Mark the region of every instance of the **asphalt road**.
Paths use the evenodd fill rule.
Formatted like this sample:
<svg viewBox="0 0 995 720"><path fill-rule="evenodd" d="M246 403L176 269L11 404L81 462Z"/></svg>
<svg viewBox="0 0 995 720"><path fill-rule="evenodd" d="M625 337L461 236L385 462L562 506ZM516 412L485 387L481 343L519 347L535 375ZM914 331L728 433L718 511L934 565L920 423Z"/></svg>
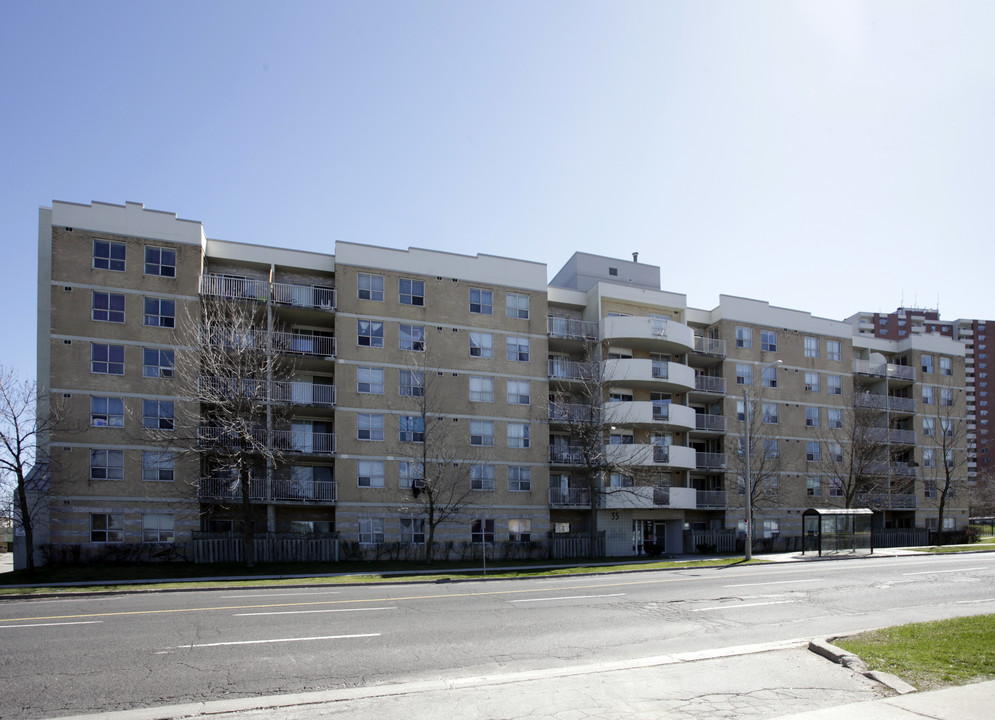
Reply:
<svg viewBox="0 0 995 720"><path fill-rule="evenodd" d="M534 670L833 634L916 621L995 612L995 553L740 566L549 579L348 587L180 592L0 601L0 718L38 718L205 700L333 689L424 679Z"/></svg>

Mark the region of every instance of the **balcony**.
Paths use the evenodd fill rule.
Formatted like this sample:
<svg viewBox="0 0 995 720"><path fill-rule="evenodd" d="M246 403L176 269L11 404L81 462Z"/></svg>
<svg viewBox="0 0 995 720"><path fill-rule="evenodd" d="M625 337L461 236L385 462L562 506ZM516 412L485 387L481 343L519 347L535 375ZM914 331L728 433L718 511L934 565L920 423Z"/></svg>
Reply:
<svg viewBox="0 0 995 720"><path fill-rule="evenodd" d="M604 448L608 462L621 466L660 467L662 466L689 470L696 469L696 454L693 448L680 446L660 446L649 444L610 444Z"/></svg>
<svg viewBox="0 0 995 720"><path fill-rule="evenodd" d="M597 414L597 408L587 404L581 403L572 403L550 402L548 405L548 420L553 423L568 423L601 422L601 418Z"/></svg>
<svg viewBox="0 0 995 720"><path fill-rule="evenodd" d="M334 503L337 499L337 490L335 481L302 481L273 479L267 490L267 478L253 478L250 484L250 499L256 500L296 501ZM241 501L241 490L239 482L229 477L212 477L210 478L201 478L198 483L198 498L225 501Z"/></svg>
<svg viewBox="0 0 995 720"><path fill-rule="evenodd" d="M881 493L865 494L858 493L855 497L855 505L858 507L865 507L877 509L916 509L918 506L918 497L914 494Z"/></svg>
<svg viewBox="0 0 995 720"><path fill-rule="evenodd" d="M551 487L549 490L549 505L552 507L590 507L590 491L586 488L555 488Z"/></svg>
<svg viewBox="0 0 995 720"><path fill-rule="evenodd" d="M857 407L868 408L904 413L915 413L915 399L889 396L883 394L866 392L855 395L854 399L854 403Z"/></svg>
<svg viewBox="0 0 995 720"><path fill-rule="evenodd" d="M700 509L710 508L723 509L728 506L727 495L727 491L713 491L697 490L696 507Z"/></svg>
<svg viewBox="0 0 995 720"><path fill-rule="evenodd" d="M552 358L548 360L548 378L556 380L593 381L597 379L597 368L590 363L584 363L558 358Z"/></svg>
<svg viewBox="0 0 995 720"><path fill-rule="evenodd" d="M550 444L549 449L549 461L551 464L564 465L585 465L584 451L583 447L577 446L572 446L556 445Z"/></svg>
<svg viewBox="0 0 995 720"><path fill-rule="evenodd" d="M704 337L699 335L694 335L694 351L697 353L719 357L724 357L726 354L726 341L724 340Z"/></svg>
<svg viewBox="0 0 995 720"><path fill-rule="evenodd" d="M725 394L726 390L726 378L702 375L696 375L694 389L696 392L720 394Z"/></svg>
<svg viewBox="0 0 995 720"><path fill-rule="evenodd" d="M272 299L275 304L300 308L320 310L328 312L336 310L336 292L333 287L285 283L272 283Z"/></svg>
<svg viewBox="0 0 995 720"><path fill-rule="evenodd" d="M860 359L853 360L853 368L855 374L879 377L886 377L890 379L912 381L915 379L915 367L876 362Z"/></svg>
<svg viewBox="0 0 995 720"><path fill-rule="evenodd" d="M272 447L280 451L297 453L330 455L336 452L335 433L315 432L298 429L272 431ZM210 426L200 426L197 433L199 446L203 448L224 448L230 450L243 449L248 452L266 447L268 434L266 428L258 428L250 431L248 437L236 433L226 432L221 428Z"/></svg>
<svg viewBox="0 0 995 720"><path fill-rule="evenodd" d="M199 284L199 291L202 296L263 302L272 300L273 304L333 312L336 305L336 289L326 286L290 283L271 283L266 280L212 274L200 275Z"/></svg>
<svg viewBox="0 0 995 720"><path fill-rule="evenodd" d="M276 350L284 354L322 357L329 358L336 356L336 338L291 332L274 332L273 337L273 342Z"/></svg>
<svg viewBox="0 0 995 720"><path fill-rule="evenodd" d="M605 423L612 425L663 425L686 430L693 429L695 420L695 414L693 409L682 405L657 401L622 401L609 403L604 406L603 417Z"/></svg>
<svg viewBox="0 0 995 720"><path fill-rule="evenodd" d="M696 469L701 470L722 470L726 469L726 453L696 452Z"/></svg>
<svg viewBox="0 0 995 720"><path fill-rule="evenodd" d="M721 415L714 415L699 413L695 415L695 430L703 432L725 432L726 428L726 417Z"/></svg>
<svg viewBox="0 0 995 720"><path fill-rule="evenodd" d="M336 389L334 385L320 384L304 381L273 382L274 387L272 396L274 400L300 405L330 407L336 404Z"/></svg>
<svg viewBox="0 0 995 720"><path fill-rule="evenodd" d="M322 432L315 432L298 429L273 431L273 438L274 446L285 451L309 454L315 454L330 455L336 453L336 437L334 433Z"/></svg>
<svg viewBox="0 0 995 720"><path fill-rule="evenodd" d="M605 489L598 497L599 508L608 509L650 509L664 507L679 509L695 509L696 491L692 488L670 487L649 487L633 486L629 487Z"/></svg>
<svg viewBox="0 0 995 720"><path fill-rule="evenodd" d="M915 444L915 430L890 429L888 433L888 438L891 443L898 444Z"/></svg>
<svg viewBox="0 0 995 720"><path fill-rule="evenodd" d="M601 322L601 339L611 341L623 346L651 350L657 352L669 352L681 354L694 350L694 334L691 328L679 322L662 318L628 316L626 317L604 317Z"/></svg>
<svg viewBox="0 0 995 720"><path fill-rule="evenodd" d="M610 359L604 362L604 378L606 382L663 391L686 392L695 387L695 374L692 368L678 363L645 359L626 359Z"/></svg>
<svg viewBox="0 0 995 720"><path fill-rule="evenodd" d="M598 340L598 322L552 316L547 316L547 335L551 338L592 342Z"/></svg>
<svg viewBox="0 0 995 720"><path fill-rule="evenodd" d="M246 379L206 377L202 376L198 380L198 387L201 393L211 396L221 401L227 398L250 400L261 403L268 401L279 403L288 403L312 406L334 406L336 399L335 386L319 384L303 381L287 381L273 382L267 394L265 382Z"/></svg>

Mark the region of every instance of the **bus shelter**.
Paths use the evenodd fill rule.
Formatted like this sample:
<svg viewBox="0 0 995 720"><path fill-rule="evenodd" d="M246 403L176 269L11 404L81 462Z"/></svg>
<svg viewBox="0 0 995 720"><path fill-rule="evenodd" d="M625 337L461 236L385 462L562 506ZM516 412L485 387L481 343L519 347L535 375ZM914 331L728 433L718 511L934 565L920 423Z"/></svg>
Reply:
<svg viewBox="0 0 995 720"><path fill-rule="evenodd" d="M873 510L865 508L851 509L827 508L810 508L803 512L803 554L807 551L817 551L820 557L825 553L873 553Z"/></svg>

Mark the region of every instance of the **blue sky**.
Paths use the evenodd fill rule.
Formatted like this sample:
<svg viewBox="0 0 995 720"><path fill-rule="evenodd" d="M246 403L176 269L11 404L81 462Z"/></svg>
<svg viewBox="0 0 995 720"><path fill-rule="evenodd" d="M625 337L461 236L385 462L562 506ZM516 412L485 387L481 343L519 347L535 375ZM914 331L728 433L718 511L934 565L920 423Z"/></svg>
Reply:
<svg viewBox="0 0 995 720"><path fill-rule="evenodd" d="M748 296L839 320L859 310L891 310L901 303L940 307L944 317L995 317L991 240L995 199L995 2L890 2L534 1L470 2L57 2L8 0L0 5L0 235L6 251L0 281L7 309L2 363L34 377L37 208L52 201L137 203L203 222L210 237L330 252L335 241L506 255L548 263L550 278L575 250L639 259L663 267L664 289L687 294L691 306L712 308L721 293Z"/></svg>

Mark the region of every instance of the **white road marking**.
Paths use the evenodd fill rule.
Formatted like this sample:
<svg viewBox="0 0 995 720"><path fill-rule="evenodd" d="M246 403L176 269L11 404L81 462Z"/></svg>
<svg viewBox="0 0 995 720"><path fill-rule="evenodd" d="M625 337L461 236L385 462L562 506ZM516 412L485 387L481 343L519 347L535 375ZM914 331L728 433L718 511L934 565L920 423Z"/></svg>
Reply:
<svg viewBox="0 0 995 720"><path fill-rule="evenodd" d="M329 595L340 594L340 591L333 591L329 592L312 592L290 593L268 594L270 593L258 593L246 595L223 596L223 599L262 598L282 597L291 596L302 596Z"/></svg>
<svg viewBox="0 0 995 720"><path fill-rule="evenodd" d="M347 612L357 612L387 610L394 610L399 609L395 606L391 607L352 608L334 609L312 610L290 611L258 612L254 613L245 613L233 614L233 617L254 616L279 615L304 614Z"/></svg>
<svg viewBox="0 0 995 720"><path fill-rule="evenodd" d="M511 600L510 603L522 603L548 601L601 598L616 597L620 597L625 595L625 593L616 593L618 594L569 596L543 598L525 599Z"/></svg>
<svg viewBox="0 0 995 720"><path fill-rule="evenodd" d="M0 628L22 628L37 627L54 626L71 625L94 624L102 623L104 621L80 621L76 622L45 623L17 625L0 625Z"/></svg>
<svg viewBox="0 0 995 720"><path fill-rule="evenodd" d="M970 600L956 601L955 604L973 604L982 603L995 602L995 598L988 598L990 599Z"/></svg>
<svg viewBox="0 0 995 720"><path fill-rule="evenodd" d="M952 570L943 570L908 573L903 573L904 576L927 575L948 573L965 572L977 570L989 569L985 567L970 567L968 568L963 568Z"/></svg>
<svg viewBox="0 0 995 720"><path fill-rule="evenodd" d="M184 649L229 646L279 643L309 641L362 638L373 637L380 637L380 633L365 634L322 636L271 639L265 640L235 641L186 645L171 649ZM164 652L160 652L156 654L164 654Z"/></svg>
<svg viewBox="0 0 995 720"><path fill-rule="evenodd" d="M729 588L747 587L756 586L773 585L806 582L824 582L824 579L818 578L814 578L810 579L802 579L782 581L774 581L762 583L737 584L723 586Z"/></svg>
<svg viewBox="0 0 995 720"><path fill-rule="evenodd" d="M733 605L716 606L710 607L693 609L692 612L733 609L782 604L786 604L796 602L792 600L785 601L778 601L762 603L756 603Z"/></svg>

